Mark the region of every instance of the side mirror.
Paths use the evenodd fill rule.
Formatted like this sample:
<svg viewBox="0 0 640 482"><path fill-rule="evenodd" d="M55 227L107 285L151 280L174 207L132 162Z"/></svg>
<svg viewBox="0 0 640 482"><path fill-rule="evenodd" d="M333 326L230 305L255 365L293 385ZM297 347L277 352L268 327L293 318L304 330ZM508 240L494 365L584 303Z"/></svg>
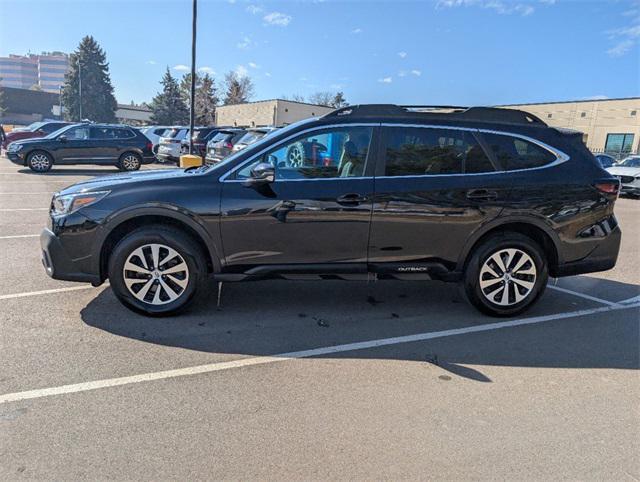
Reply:
<svg viewBox="0 0 640 482"><path fill-rule="evenodd" d="M263 185L275 182L275 170L274 166L268 163L260 163L251 169L251 177L245 181L244 185L248 187Z"/></svg>
<svg viewBox="0 0 640 482"><path fill-rule="evenodd" d="M67 140L67 136L65 135L61 135L58 137L58 141L62 142L66 142Z"/></svg>

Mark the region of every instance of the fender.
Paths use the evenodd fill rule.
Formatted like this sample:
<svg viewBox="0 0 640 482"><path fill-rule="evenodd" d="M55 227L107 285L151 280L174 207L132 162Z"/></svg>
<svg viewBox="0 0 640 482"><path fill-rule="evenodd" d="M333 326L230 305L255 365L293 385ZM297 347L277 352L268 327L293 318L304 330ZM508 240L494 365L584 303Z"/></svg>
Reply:
<svg viewBox="0 0 640 482"><path fill-rule="evenodd" d="M507 224L517 223L528 224L538 228L548 235L555 247L558 257L558 263L560 266L563 262L560 239L549 223L544 217L530 215L519 214L515 215L498 216L479 227L467 240L458 260L456 267L456 271L462 272L466 261L472 249L479 239L490 231Z"/></svg>
<svg viewBox="0 0 640 482"><path fill-rule="evenodd" d="M122 223L135 218L143 216L159 216L169 218L183 223L191 228L199 235L206 246L213 265L214 272L219 272L221 268L220 260L221 254L218 247L221 246L220 239L215 239L205 227L199 216L192 212L183 208L167 203L161 203L155 202L127 207L115 212L104 219L97 232L93 248L95 252L101 252L105 241L111 232ZM93 262L96 274L100 272L100 257L96 256Z"/></svg>

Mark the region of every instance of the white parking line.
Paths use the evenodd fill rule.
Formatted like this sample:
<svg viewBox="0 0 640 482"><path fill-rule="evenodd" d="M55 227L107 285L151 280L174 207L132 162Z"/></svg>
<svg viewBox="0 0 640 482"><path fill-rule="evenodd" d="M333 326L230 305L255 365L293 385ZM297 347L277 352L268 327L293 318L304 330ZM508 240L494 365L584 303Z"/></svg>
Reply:
<svg viewBox="0 0 640 482"><path fill-rule="evenodd" d="M619 303L613 302L599 298L595 297L582 293L574 291L568 289L553 285L547 285L548 288L561 292L586 299L592 301L610 306L618 306Z"/></svg>
<svg viewBox="0 0 640 482"><path fill-rule="evenodd" d="M72 291L85 290L93 288L93 286L89 285L84 285L80 286L77 286L62 288L53 289L28 292L0 295L0 300L4 300L20 298L34 296L50 294Z"/></svg>
<svg viewBox="0 0 640 482"><path fill-rule="evenodd" d="M75 393L105 388L214 372L244 367L268 364L303 358L374 348L385 346L474 333L484 332L569 318L611 311L640 307L640 303L631 305L603 307L557 314L526 318L454 329L352 343L278 354L270 356L262 356L252 357L226 362L222 362L116 378L107 379L40 389L5 394L0 396L0 404L23 400L41 398L58 395Z"/></svg>
<svg viewBox="0 0 640 482"><path fill-rule="evenodd" d="M620 304L625 304L623 305L635 303L640 303L640 295L627 299L617 302Z"/></svg>
<svg viewBox="0 0 640 482"><path fill-rule="evenodd" d="M0 236L0 240L5 239L10 239L25 238L29 238L38 237L41 235L37 234L29 234L27 235L16 235Z"/></svg>

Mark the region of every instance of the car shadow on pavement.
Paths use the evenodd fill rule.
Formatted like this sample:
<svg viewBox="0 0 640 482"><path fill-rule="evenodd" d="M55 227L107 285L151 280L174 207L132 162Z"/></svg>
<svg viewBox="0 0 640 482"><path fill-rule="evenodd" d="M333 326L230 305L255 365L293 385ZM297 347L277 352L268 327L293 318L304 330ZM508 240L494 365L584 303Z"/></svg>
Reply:
<svg viewBox="0 0 640 482"><path fill-rule="evenodd" d="M166 318L149 318L130 312L118 302L110 289L104 290L81 311L82 320L88 325L113 334L147 343L212 353L253 356L270 355L357 342L476 326L506 321L481 315L466 303L453 285L436 282L381 282L368 284L355 282L327 281L316 282L265 281L252 283L224 284L222 309L216 309L216 292L212 288L206 299L181 316ZM468 365L568 368L601 368L638 369L638 342L640 338L637 308L582 317L570 317L546 322L538 326L533 325L430 339L375 348L322 355L327 358L394 359L430 363L460 377L483 382L491 381L486 375ZM604 306L596 302L553 290L548 290L538 304L517 319L571 312ZM601 279L599 285L607 285L607 291L638 292L638 286Z"/></svg>
<svg viewBox="0 0 640 482"><path fill-rule="evenodd" d="M47 172L35 172L27 168L20 169L16 172L23 174L37 176L55 177L58 176L83 176L81 175L95 176L118 173L122 172L117 167L113 166L104 167L96 169L84 168L63 168L61 169L54 165L54 168Z"/></svg>

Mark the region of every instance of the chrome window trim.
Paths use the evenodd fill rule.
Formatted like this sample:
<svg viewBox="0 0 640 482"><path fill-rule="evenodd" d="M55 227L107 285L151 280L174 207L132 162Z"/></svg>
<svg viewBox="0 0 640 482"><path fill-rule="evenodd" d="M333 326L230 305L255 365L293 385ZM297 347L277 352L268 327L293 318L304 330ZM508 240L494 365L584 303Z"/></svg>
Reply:
<svg viewBox="0 0 640 482"><path fill-rule="evenodd" d="M246 181L246 179L233 179L227 180L227 177L231 175L263 154L267 151L282 145L292 139L309 132L333 128L364 127L379 127L381 123L341 123L322 126L311 127L295 133L276 143L270 145L257 152L248 159L233 168L224 174L219 178L219 182L232 183L241 183ZM327 181L357 179L373 179L373 175L366 177L348 177L297 179L277 179L273 182L322 181Z"/></svg>
<svg viewBox="0 0 640 482"><path fill-rule="evenodd" d="M303 130L280 141L284 143L297 136L313 131L336 127L346 127L350 126L361 127L390 127L442 129L491 134L515 137L532 143L546 150L555 156L556 160L542 166L521 169L493 171L477 173L466 173L419 175L389 176L350 177L299 179L284 179L273 181L278 182L332 180L367 179L380 179L427 178L461 176L484 176L531 171L554 167L570 160L570 156L562 151L534 138L522 134L490 129L442 125L409 124L393 123L346 123L342 124L333 124L325 126L318 126ZM254 160L275 145L272 145L260 151L219 178L219 182L243 182L246 180L227 180L227 177Z"/></svg>

